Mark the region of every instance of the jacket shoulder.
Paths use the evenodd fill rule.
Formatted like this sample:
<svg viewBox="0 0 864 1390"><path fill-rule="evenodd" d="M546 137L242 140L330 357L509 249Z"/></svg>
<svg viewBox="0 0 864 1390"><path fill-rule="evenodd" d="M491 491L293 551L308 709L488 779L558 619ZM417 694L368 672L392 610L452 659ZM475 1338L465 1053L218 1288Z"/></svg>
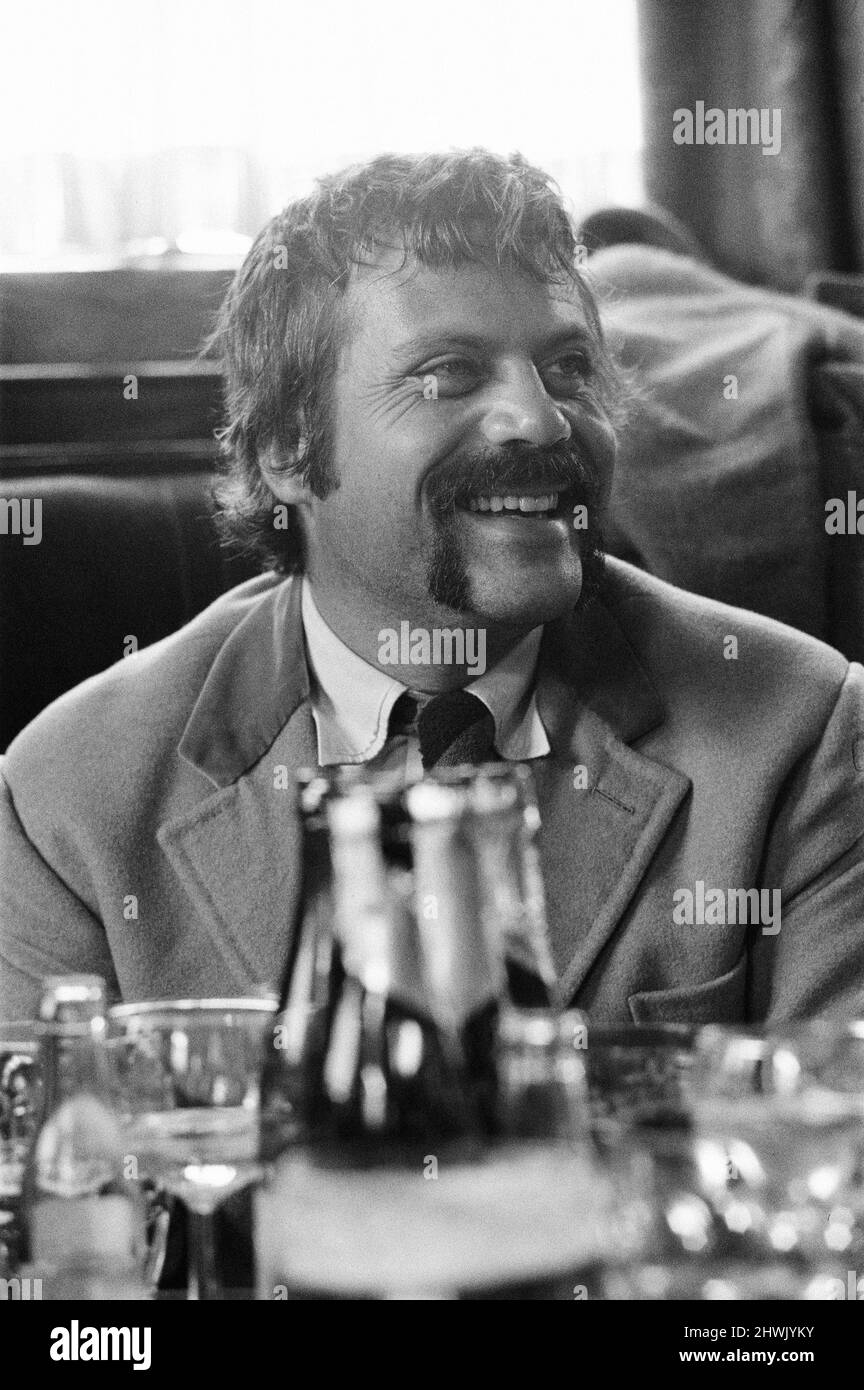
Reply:
<svg viewBox="0 0 864 1390"><path fill-rule="evenodd" d="M676 587L625 562L609 559L603 603L614 615L639 660L661 695L675 699L675 691L686 690L690 700L701 697L717 717L726 706L734 714L744 702L753 710L769 707L775 719L784 707L829 717L851 665L839 651L803 632L752 611L727 605Z"/></svg>

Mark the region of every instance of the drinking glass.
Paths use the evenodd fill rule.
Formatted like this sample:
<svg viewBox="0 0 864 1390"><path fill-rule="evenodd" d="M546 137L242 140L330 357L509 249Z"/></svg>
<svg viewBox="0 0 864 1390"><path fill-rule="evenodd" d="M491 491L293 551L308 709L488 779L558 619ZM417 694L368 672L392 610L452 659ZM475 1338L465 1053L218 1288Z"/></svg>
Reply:
<svg viewBox="0 0 864 1390"><path fill-rule="evenodd" d="M694 1157L691 1110L686 1081L694 1060L697 1029L694 1025L660 1022L647 1024L590 1024L582 1037L588 1088L591 1134L605 1172L618 1194L618 1207L632 1238L622 1251L611 1250L603 1271L601 1296L610 1299L665 1297L675 1281L713 1248L715 1219L702 1194Z"/></svg>
<svg viewBox="0 0 864 1390"><path fill-rule="evenodd" d="M117 1067L122 1104L128 1128L130 1153L138 1162L140 1173L184 1201L188 1209L191 1250L189 1298L194 1299L217 1297L212 1217L222 1201L258 1177L258 1115L259 1083L264 1033L276 1010L273 998L240 998L129 1003L111 1009L111 1027L119 1041Z"/></svg>
<svg viewBox="0 0 864 1390"><path fill-rule="evenodd" d="M646 1139L665 1131L673 1133L689 1130L690 1114L684 1081L694 1059L694 1045L697 1029L691 1025L659 1023L623 1025L590 1025L585 1031L584 1048L592 1126L595 1136L601 1144L613 1144L627 1134L638 1132Z"/></svg>
<svg viewBox="0 0 864 1390"><path fill-rule="evenodd" d="M689 1089L695 1128L696 1157L703 1188L726 1228L740 1237L744 1249L795 1272L802 1297L817 1296L805 1291L838 1264L839 1251L851 1240L851 1217L846 1238L839 1229L860 1160L864 1093L864 1041L845 1025L809 1022L772 1031L757 1028L713 1026L700 1031Z"/></svg>
<svg viewBox="0 0 864 1390"><path fill-rule="evenodd" d="M586 1055L594 1135L612 1177L632 1195L631 1209L642 1224L641 1248L636 1259L608 1266L603 1296L614 1299L754 1300L844 1298L846 1264L855 1263L855 1241L861 1242L864 1081L864 1026L820 1022L771 1029L761 1026L713 1026L701 1029L662 1025L594 1029L588 1036Z"/></svg>
<svg viewBox="0 0 864 1390"><path fill-rule="evenodd" d="M0 1277L15 1272L20 1258L22 1235L20 1209L25 1157L37 1125L41 1103L41 1074L38 1058L38 1044L34 1024L27 1022L0 1023Z"/></svg>

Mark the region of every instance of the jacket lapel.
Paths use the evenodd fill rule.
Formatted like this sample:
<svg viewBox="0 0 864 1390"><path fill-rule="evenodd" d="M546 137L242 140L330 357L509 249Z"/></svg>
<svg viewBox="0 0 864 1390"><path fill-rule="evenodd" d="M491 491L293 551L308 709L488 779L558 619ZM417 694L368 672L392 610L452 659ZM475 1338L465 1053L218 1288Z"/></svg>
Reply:
<svg viewBox="0 0 864 1390"><path fill-rule="evenodd" d="M164 823L156 836L242 991L279 981L299 891L300 829L296 812L295 773L299 768L317 766L317 743L311 711L300 612L300 583L291 581L271 591L233 631L207 677L180 744L180 756L208 778L214 790L190 812Z"/></svg>
<svg viewBox="0 0 864 1390"><path fill-rule="evenodd" d="M691 786L689 778L627 746L663 721L663 705L622 632L613 611L598 602L580 615L547 628L541 653L537 693L539 711L552 745L552 755L534 766L541 820L540 847L545 879L550 942L562 1006L571 1002L615 931L675 813Z"/></svg>

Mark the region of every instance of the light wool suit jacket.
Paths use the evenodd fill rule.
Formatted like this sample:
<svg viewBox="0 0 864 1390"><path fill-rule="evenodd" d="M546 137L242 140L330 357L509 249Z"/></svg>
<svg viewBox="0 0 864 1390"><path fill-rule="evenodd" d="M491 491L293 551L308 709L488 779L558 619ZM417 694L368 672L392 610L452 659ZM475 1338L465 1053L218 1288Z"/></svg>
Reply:
<svg viewBox="0 0 864 1390"><path fill-rule="evenodd" d="M864 669L807 636L760 617L682 592L622 562L610 560L604 600L545 629L535 692L553 753L533 764L542 819L541 844L552 952L562 1001L574 1001L596 1022L783 1020L826 1012L864 1013ZM316 750L299 605L300 584L267 575L232 590L179 632L95 677L48 708L14 741L4 762L0 931L0 1017L27 1016L35 1010L41 977L51 972L96 971L123 998L237 995L278 979L298 889L299 828L293 797L276 769L315 766ZM675 920L676 892L767 888L781 893L780 931L754 924L685 924Z"/></svg>

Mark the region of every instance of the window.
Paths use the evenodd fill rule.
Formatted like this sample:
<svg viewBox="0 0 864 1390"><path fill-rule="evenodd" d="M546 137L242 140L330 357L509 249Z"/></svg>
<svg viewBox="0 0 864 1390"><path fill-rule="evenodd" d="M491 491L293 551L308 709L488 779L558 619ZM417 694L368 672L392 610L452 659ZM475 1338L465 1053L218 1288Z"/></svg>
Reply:
<svg viewBox="0 0 864 1390"><path fill-rule="evenodd" d="M7 195L0 201L0 264L4 270L107 264L161 253L162 263L235 262L268 216L326 172L385 150L406 151L481 144L504 153L517 149L555 176L577 213L612 203L641 201L636 0L436 0L412 6L401 0L313 0L149 0L133 6L110 0L31 0L4 18L6 60L0 100L0 174Z"/></svg>

